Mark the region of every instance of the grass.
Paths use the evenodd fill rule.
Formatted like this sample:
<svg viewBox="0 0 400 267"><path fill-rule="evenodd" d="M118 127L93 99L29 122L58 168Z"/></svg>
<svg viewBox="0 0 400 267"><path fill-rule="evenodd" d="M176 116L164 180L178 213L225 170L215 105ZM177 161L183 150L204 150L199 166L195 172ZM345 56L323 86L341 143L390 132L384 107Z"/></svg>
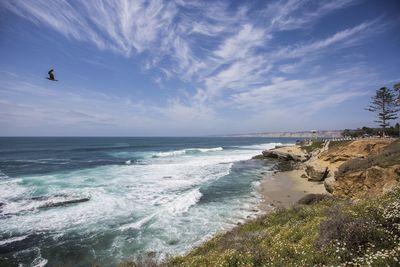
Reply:
<svg viewBox="0 0 400 267"><path fill-rule="evenodd" d="M297 206L287 209L282 209L245 224L241 225L226 233L217 236L195 249L187 255L175 257L163 263L163 266L319 266L327 265L341 266L398 266L400 258L400 188L378 199L372 200L366 200L355 203L348 201L329 198L322 200L315 204L304 206Z"/></svg>
<svg viewBox="0 0 400 267"><path fill-rule="evenodd" d="M350 143L354 141L350 140L342 140L340 141L330 141L329 143L329 147L328 147L331 152L336 150L342 147L343 146L350 144Z"/></svg>
<svg viewBox="0 0 400 267"><path fill-rule="evenodd" d="M336 199L332 197L323 198L311 205L296 205L287 209L281 209L239 226L228 232L219 235L193 250L188 255L169 258L162 263L150 258L121 264L120 267L134 267L143 266L147 267L168 266L194 267L223 266L229 267L246 266L375 266L400 266L400 187L379 198L354 202L347 200Z"/></svg>
<svg viewBox="0 0 400 267"><path fill-rule="evenodd" d="M320 149L324 146L324 142L322 141L312 141L310 145L301 144L301 149L307 152L308 153L310 153L318 149Z"/></svg>

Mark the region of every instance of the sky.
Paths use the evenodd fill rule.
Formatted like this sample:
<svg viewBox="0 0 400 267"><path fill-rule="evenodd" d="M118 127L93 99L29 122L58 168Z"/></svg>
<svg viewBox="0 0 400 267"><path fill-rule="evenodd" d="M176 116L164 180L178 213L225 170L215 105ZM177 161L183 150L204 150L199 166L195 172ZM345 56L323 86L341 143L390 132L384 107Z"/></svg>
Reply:
<svg viewBox="0 0 400 267"><path fill-rule="evenodd" d="M285 131L328 130L374 126L374 114L365 110L376 89L385 86L390 87L400 80L400 0L355 0L315 1L286 0L278 1L214 1L154 0L150 1L102 0L46 1L1 0L0 6L0 136L191 136ZM45 79L50 68L54 68L58 83Z"/></svg>

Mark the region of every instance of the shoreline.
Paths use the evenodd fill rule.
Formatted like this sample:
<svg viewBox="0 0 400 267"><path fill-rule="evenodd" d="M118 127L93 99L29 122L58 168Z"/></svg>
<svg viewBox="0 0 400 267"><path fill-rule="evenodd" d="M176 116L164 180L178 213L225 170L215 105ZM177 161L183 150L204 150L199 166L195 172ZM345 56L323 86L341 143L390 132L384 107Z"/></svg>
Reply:
<svg viewBox="0 0 400 267"><path fill-rule="evenodd" d="M252 158L258 160L275 159L278 164L276 168L280 171L268 171L263 174L256 189L261 199L258 205L259 216L248 218L245 222L226 232L214 234L212 238L183 256L172 258L172 266L188 266L200 262L201 266L228 265L242 263L249 265L277 266L294 265L337 265L339 260L341 265L370 262L371 248L377 247L373 253L381 255L382 240L392 240L385 246L384 251L392 251L393 260L386 260L388 266L398 262L398 237L391 239L395 228L386 228L388 218L384 215L377 217L375 207L380 210L382 214L397 207L399 194L393 182L397 180L400 166L399 155L399 142L393 144L379 140L375 142L360 140L349 143L341 141L334 143L313 143L303 146L299 145L280 147L263 151L262 155L258 155ZM387 233L385 239L377 234L370 248L357 246L351 240L359 240L360 232ZM345 251L349 256L354 249L362 250L362 258L349 258L338 256L338 251ZM379 175L379 182L384 179L384 185L378 184L368 176L368 170L374 170L372 176ZM360 168L364 168L363 173L365 180L353 182L354 175L359 177ZM357 192L366 190L364 184L371 188L365 197L359 198ZM335 179L332 190L326 179L334 179L336 175L342 179ZM368 227L372 218L384 222ZM343 175L343 170L337 167L341 164L346 164L347 172ZM337 195L343 191L348 194L344 199ZM349 201L346 199L361 199L368 202ZM380 190L386 186L396 191ZM369 243L372 235L365 235ZM337 209L336 202L340 203L341 208ZM325 242L321 251L321 239ZM322 201L328 196L331 201ZM381 263L381 259L377 258L376 264ZM350 231L342 230L354 226ZM389 165L381 167L382 162ZM332 235L330 228L335 230ZM378 202L385 203L384 207ZM301 149L305 153L298 153Z"/></svg>
<svg viewBox="0 0 400 267"><path fill-rule="evenodd" d="M301 174L305 172L302 170L290 170L292 171L277 172L271 175L265 176L260 182L258 190L261 194L263 199L259 206L262 212L269 212L276 208L285 208L294 204L304 196L311 193L318 194L323 194L327 193L322 182L312 182L307 180L307 178L301 178Z"/></svg>

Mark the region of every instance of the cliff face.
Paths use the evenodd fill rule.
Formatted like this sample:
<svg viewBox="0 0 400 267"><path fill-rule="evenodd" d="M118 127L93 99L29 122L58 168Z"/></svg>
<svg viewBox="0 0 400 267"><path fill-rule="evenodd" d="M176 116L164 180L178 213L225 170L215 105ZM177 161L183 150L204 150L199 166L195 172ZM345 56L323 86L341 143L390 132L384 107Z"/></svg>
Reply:
<svg viewBox="0 0 400 267"><path fill-rule="evenodd" d="M382 195L393 189L400 180L400 164L384 168L375 165L365 170L352 171L335 177L335 181L333 187L333 192L334 196L357 199L364 199Z"/></svg>
<svg viewBox="0 0 400 267"><path fill-rule="evenodd" d="M321 153L319 157L322 161L328 162L332 164L339 163L339 165L345 161L356 158L365 158L369 156L375 155L381 152L388 145L394 141L386 139L360 139L362 140L350 141L342 145L332 146L326 151Z"/></svg>
<svg viewBox="0 0 400 267"><path fill-rule="evenodd" d="M368 198L382 195L395 187L400 180L400 141L396 141L384 146L376 145L377 149L376 151L372 151L367 157L351 159L342 164L335 173L335 179L333 187L333 194L340 197L348 197L356 199Z"/></svg>
<svg viewBox="0 0 400 267"><path fill-rule="evenodd" d="M373 140L369 139L367 140L345 141L334 141L324 144L321 148L311 152L311 157L304 165L306 177L311 181L324 181L328 192L332 194L333 190L334 174L343 163L352 159L362 159L381 152L386 145L393 141L382 139Z"/></svg>
<svg viewBox="0 0 400 267"><path fill-rule="evenodd" d="M333 142L323 144L309 153L299 146L293 146L283 147L263 152L263 157L276 158L288 161L297 162L293 166L304 171L302 177L315 182L324 182L326 190L336 196L357 199L379 196L394 188L396 184L400 181L400 141L394 141L390 139L361 139L363 140Z"/></svg>

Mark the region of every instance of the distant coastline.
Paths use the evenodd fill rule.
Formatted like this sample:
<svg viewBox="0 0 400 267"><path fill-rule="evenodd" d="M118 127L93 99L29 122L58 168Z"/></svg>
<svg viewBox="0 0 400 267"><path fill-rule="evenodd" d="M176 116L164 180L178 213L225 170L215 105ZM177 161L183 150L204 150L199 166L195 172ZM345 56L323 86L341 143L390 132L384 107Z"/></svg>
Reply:
<svg viewBox="0 0 400 267"><path fill-rule="evenodd" d="M342 134L342 130L328 130L316 131L316 133L313 133L310 129L310 131L282 132L270 132L252 133L242 134L226 135L223 136L227 137L267 137L282 138L286 137L291 138L311 138L315 137L320 138L337 138L342 137L341 132Z"/></svg>

